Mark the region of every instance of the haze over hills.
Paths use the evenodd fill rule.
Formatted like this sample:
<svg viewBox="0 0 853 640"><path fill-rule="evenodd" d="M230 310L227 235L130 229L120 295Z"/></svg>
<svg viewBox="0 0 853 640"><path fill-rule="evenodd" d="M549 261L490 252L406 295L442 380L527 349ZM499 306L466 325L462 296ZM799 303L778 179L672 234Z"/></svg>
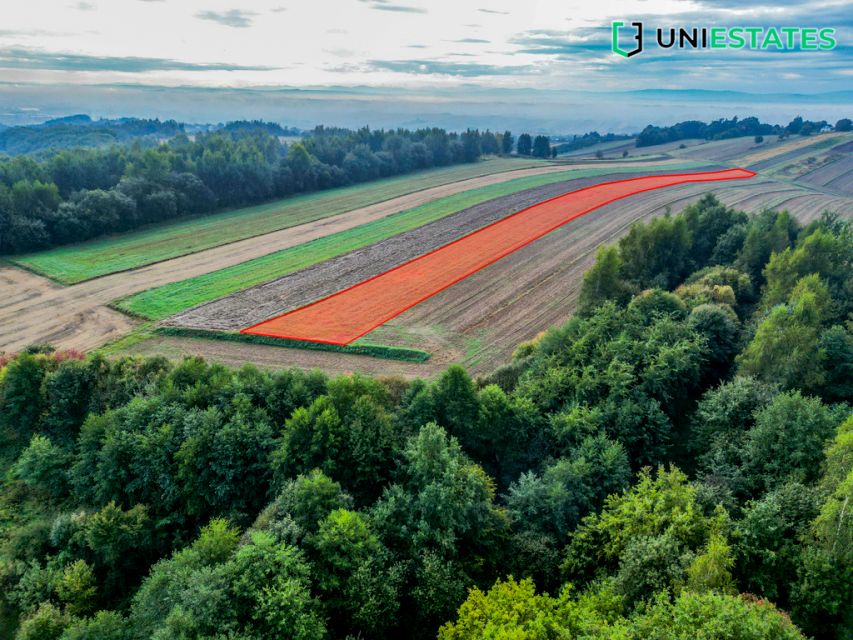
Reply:
<svg viewBox="0 0 853 640"><path fill-rule="evenodd" d="M832 122L849 114L853 90L809 94L787 93L764 94L732 91L651 89L619 92L589 92L566 90L486 88L466 85L454 88L312 87L301 88L287 87L232 88L143 86L139 85L75 86L73 91L61 84L52 85L0 84L0 122L6 125L33 124L71 113L88 113L95 117L111 118L128 117L171 119L186 122L220 122L237 119L262 119L307 129L319 123L336 126L409 127L435 126L455 130L469 128L520 129L549 134L576 133L592 130L633 133L650 123L665 124L688 119L712 120L723 117L754 115L767 122L785 124L795 116Z"/></svg>

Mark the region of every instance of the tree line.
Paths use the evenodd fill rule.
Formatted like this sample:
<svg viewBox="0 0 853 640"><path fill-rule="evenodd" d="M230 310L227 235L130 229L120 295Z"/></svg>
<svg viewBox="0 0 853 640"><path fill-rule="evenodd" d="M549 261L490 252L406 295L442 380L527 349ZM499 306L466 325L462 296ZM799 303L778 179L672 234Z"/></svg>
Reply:
<svg viewBox="0 0 853 640"><path fill-rule="evenodd" d="M577 313L563 325L519 346L511 362L480 380L453 365L432 381L346 376L331 379L318 372L233 369L191 358L173 364L161 357L108 359L36 346L0 360L0 469L0 600L6 632L18 640L144 639L403 638L479 639L485 637L621 639L724 637L744 640L844 639L853 627L853 522L848 503L853 481L853 337L848 323L853 306L853 231L831 214L804 226L783 211L747 216L708 196L678 214L635 225L616 246L602 248L583 282Z"/></svg>
<svg viewBox="0 0 853 640"><path fill-rule="evenodd" d="M357 130L317 127L300 142L289 145L280 142L281 127L254 123L233 123L217 131L197 133L192 140L182 131L164 143L151 148L138 144L100 149L63 150L41 161L27 156L0 159L0 254L31 251L125 231L187 215L204 215L223 208L246 205L291 195L357 183L433 167L476 161L483 155L500 152L501 138L489 131L468 130L458 134L439 129Z"/></svg>
<svg viewBox="0 0 853 640"><path fill-rule="evenodd" d="M641 147L655 145L685 139L719 140L747 136L756 136L775 135L779 136L798 135L806 136L818 133L828 126L827 121L808 121L797 115L787 126L763 123L756 117L721 119L707 123L700 121L685 121L666 127L647 125L637 137L636 146ZM834 127L835 131L851 131L851 121L845 118L838 121Z"/></svg>

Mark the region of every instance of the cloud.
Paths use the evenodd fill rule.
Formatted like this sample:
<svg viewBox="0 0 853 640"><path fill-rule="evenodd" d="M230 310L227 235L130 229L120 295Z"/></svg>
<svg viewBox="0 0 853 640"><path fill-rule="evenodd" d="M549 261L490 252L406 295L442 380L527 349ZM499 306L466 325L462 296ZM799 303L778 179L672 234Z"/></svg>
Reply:
<svg viewBox="0 0 853 640"><path fill-rule="evenodd" d="M610 32L609 27L591 27L577 28L570 31L544 30L535 30L524 32L510 39L510 43L519 45L518 53L555 56L564 56L587 55L591 53L610 51Z"/></svg>
<svg viewBox="0 0 853 640"><path fill-rule="evenodd" d="M530 65L510 66L430 60L374 60L367 62L372 70L380 70L420 75L446 75L466 77L495 76L524 75L535 71L535 67Z"/></svg>
<svg viewBox="0 0 853 640"><path fill-rule="evenodd" d="M0 68L72 71L141 73L153 71L264 71L277 69L281 67L235 65L227 63L194 63L162 58L94 56L41 51L22 48L0 48Z"/></svg>
<svg viewBox="0 0 853 640"><path fill-rule="evenodd" d="M80 11L95 11L98 6L89 2L81 1L73 5L70 5L71 7Z"/></svg>
<svg viewBox="0 0 853 640"><path fill-rule="evenodd" d="M407 5L394 4L389 1L391 0L358 0L361 2L368 5L371 9L392 12L425 14L429 12L426 9Z"/></svg>
<svg viewBox="0 0 853 640"><path fill-rule="evenodd" d="M245 28L251 26L253 16L257 15L255 12L238 9L231 9L231 10L220 12L207 10L196 13L195 16L200 19L215 22L225 26L236 28Z"/></svg>
<svg viewBox="0 0 853 640"><path fill-rule="evenodd" d="M450 42L458 43L483 44L487 44L491 41L485 39L475 38L461 38L463 39L451 40Z"/></svg>
<svg viewBox="0 0 853 640"><path fill-rule="evenodd" d="M287 7L283 6L279 6L272 8L270 11L274 13L280 13L286 11L287 11Z"/></svg>
<svg viewBox="0 0 853 640"><path fill-rule="evenodd" d="M496 10L485 8L481 8L477 10L482 13L498 15L508 15L511 13L509 12Z"/></svg>
<svg viewBox="0 0 853 640"><path fill-rule="evenodd" d="M12 30L6 29L0 29L0 37L58 37L76 35L70 32L63 32L38 29Z"/></svg>

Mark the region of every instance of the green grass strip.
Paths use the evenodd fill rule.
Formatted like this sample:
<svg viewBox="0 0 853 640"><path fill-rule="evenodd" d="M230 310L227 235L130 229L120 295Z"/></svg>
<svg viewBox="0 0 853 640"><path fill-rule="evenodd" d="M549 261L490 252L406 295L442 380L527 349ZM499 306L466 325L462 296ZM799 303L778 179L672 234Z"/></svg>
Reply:
<svg viewBox="0 0 853 640"><path fill-rule="evenodd" d="M425 189L485 175L543 165L545 161L511 158L495 158L476 163L433 169L341 188L290 197L261 205L230 210L214 214L153 225L144 229L35 253L9 257L10 261L63 284L71 284L116 272L131 269L328 217Z"/></svg>
<svg viewBox="0 0 853 640"><path fill-rule="evenodd" d="M213 272L147 290L118 301L113 305L118 309L147 319L160 320L190 308L275 279L434 221L477 204L524 190L564 180L606 174L664 169L668 171L676 171L700 165L692 161L664 167L607 167L542 174L513 180L456 194L343 231Z"/></svg>
<svg viewBox="0 0 853 640"><path fill-rule="evenodd" d="M418 349L366 343L343 345L335 345L322 343L274 338L262 336L243 334L236 332L214 331L199 329L176 327L159 327L154 330L155 334L178 337L209 339L287 348L294 348L369 356L378 358L418 363L426 362L430 357L430 353Z"/></svg>

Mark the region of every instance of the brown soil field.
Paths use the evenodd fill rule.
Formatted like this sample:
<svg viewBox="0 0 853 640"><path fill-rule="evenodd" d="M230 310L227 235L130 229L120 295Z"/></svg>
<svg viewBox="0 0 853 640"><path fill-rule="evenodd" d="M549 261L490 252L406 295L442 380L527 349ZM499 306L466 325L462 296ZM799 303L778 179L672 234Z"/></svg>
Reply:
<svg viewBox="0 0 853 640"><path fill-rule="evenodd" d="M594 176L545 185L485 202L412 230L275 280L196 307L169 318L165 325L222 330L237 330L300 307L384 272L516 212L564 193L607 180L626 179L640 175L655 175L647 172L636 172Z"/></svg>
<svg viewBox="0 0 853 640"><path fill-rule="evenodd" d="M0 352L13 352L33 343L50 341L59 348L91 349L104 344L132 328L132 320L104 306L115 300L146 289L210 272L372 221L453 194L526 176L567 170L565 165L550 165L488 175L430 188L314 222L282 230L124 272L112 274L67 287L59 287L47 279L10 266L0 266L0 298L5 302L0 309ZM572 165L578 168L601 166L597 163ZM30 293L20 294L22 288Z"/></svg>
<svg viewBox="0 0 853 640"><path fill-rule="evenodd" d="M853 154L849 152L843 154L837 154L838 157L814 170L799 177L796 182L820 188L825 191L837 193L841 195L853 196Z"/></svg>

